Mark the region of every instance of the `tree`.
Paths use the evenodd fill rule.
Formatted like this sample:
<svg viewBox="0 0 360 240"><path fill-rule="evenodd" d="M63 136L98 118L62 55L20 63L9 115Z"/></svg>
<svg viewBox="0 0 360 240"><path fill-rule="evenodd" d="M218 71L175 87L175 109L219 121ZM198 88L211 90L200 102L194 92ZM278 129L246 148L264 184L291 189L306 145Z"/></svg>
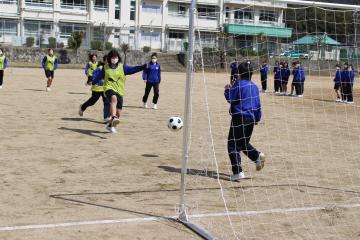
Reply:
<svg viewBox="0 0 360 240"><path fill-rule="evenodd" d="M79 53L78 55L78 50L82 43L83 37L84 37L84 33L82 32L73 32L71 36L69 37L68 42L68 46L71 50L72 49L76 51L77 58L76 56L76 63L78 63Z"/></svg>
<svg viewBox="0 0 360 240"><path fill-rule="evenodd" d="M129 50L129 45L125 43L122 43L120 47L120 48L124 55L124 64L126 64L127 54L127 53Z"/></svg>

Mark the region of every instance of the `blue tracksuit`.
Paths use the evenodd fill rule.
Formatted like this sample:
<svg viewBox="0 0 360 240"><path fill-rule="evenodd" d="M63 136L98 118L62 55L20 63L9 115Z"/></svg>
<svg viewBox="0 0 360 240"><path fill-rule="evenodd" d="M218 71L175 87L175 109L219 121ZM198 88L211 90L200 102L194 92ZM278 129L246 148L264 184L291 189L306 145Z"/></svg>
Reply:
<svg viewBox="0 0 360 240"><path fill-rule="evenodd" d="M237 80L230 89L226 89L224 93L226 99L230 104L230 113L232 116L231 124L228 136L228 153L232 166L233 175L242 172L240 151L242 152L255 162L259 157L259 152L250 144L250 140L254 126L254 124L260 121L262 115L259 91L256 85L251 80Z"/></svg>
<svg viewBox="0 0 360 240"><path fill-rule="evenodd" d="M353 70L343 69L340 74L341 90L341 97L343 101L352 102L353 102L353 94L352 94L355 75L355 73Z"/></svg>
<svg viewBox="0 0 360 240"><path fill-rule="evenodd" d="M293 72L292 70L293 78L293 83L295 87L296 96L297 95L303 95L304 91L304 83L306 78L304 69L300 66L299 68L294 68Z"/></svg>
<svg viewBox="0 0 360 240"><path fill-rule="evenodd" d="M150 92L152 88L154 89L153 104L157 104L159 97L159 85L161 81L161 71L160 64L150 62L148 65L148 69L143 70L143 80L146 80L146 84L145 91L144 95L142 99L143 103L146 103Z"/></svg>
<svg viewBox="0 0 360 240"><path fill-rule="evenodd" d="M335 84L340 84L341 82L341 71L342 70L338 69L337 68L334 79Z"/></svg>
<svg viewBox="0 0 360 240"><path fill-rule="evenodd" d="M156 63L155 64L151 62L151 63L148 64L148 68L147 69L143 71L143 76L142 74L143 79L150 83L160 83L161 81L161 71L160 64Z"/></svg>
<svg viewBox="0 0 360 240"><path fill-rule="evenodd" d="M286 84L288 81L291 74L290 69L286 67L286 68L284 67L280 69L280 79L282 83L282 84Z"/></svg>
<svg viewBox="0 0 360 240"><path fill-rule="evenodd" d="M280 79L281 79L280 67L279 66L275 66L273 70L274 74L274 90L275 92L279 92L281 87Z"/></svg>
<svg viewBox="0 0 360 240"><path fill-rule="evenodd" d="M269 70L269 68L267 64L263 64L260 69L260 75L261 79L262 89L264 92L267 88L267 77Z"/></svg>

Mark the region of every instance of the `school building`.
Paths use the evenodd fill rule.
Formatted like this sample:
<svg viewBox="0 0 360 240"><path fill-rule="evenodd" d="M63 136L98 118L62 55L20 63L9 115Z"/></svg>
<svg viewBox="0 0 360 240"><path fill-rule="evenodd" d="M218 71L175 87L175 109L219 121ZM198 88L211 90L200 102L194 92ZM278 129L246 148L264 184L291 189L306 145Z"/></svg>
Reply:
<svg viewBox="0 0 360 240"><path fill-rule="evenodd" d="M35 46L46 45L49 37L55 37L58 42L62 42L67 46L67 40L73 31L84 31L83 48L89 47L91 41L95 40L112 42L114 47L118 47L122 43L128 43L131 49L140 49L145 46L149 46L152 50L171 51L181 51L188 40L188 27L190 0L53 0L0 0L0 43L11 44L17 46L23 45L27 37L35 37ZM292 30L287 28L283 22L283 12L286 7L286 3L277 3L271 0L197 0L196 36L201 39L202 47L211 47L216 46L222 33L228 33L235 37L231 38L232 43L238 47L250 46L257 41L258 36L277 39L291 37Z"/></svg>

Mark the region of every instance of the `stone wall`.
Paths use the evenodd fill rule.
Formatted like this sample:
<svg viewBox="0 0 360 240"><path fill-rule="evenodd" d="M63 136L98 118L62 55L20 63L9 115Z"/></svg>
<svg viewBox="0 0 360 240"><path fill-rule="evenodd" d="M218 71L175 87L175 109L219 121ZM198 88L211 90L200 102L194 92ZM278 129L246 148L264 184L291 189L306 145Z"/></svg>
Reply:
<svg viewBox="0 0 360 240"><path fill-rule="evenodd" d="M47 49L37 48L15 47L4 47L6 55L11 62L36 63L41 63L42 59L47 53ZM105 52L86 50L80 49L76 51L69 49L55 49L54 51L58 58L60 64L84 64L88 61L88 57L89 53L97 53L99 60L101 60L104 54L109 51ZM145 63L149 61L151 53L145 53L141 51L132 51L128 53L126 59L126 63L130 65L137 65ZM124 63L124 54L120 53L120 54Z"/></svg>

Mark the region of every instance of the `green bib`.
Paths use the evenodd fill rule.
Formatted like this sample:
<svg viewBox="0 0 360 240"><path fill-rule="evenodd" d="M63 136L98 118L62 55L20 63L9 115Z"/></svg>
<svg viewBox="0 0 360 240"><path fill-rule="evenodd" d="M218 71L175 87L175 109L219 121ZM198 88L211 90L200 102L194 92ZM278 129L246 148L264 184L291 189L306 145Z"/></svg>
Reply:
<svg viewBox="0 0 360 240"><path fill-rule="evenodd" d="M89 62L89 66L90 66L88 70L88 76L90 76L91 77L93 72L98 66L98 62L92 63L94 62Z"/></svg>
<svg viewBox="0 0 360 240"><path fill-rule="evenodd" d="M112 69L107 65L105 65L104 71L105 69L104 88L105 93L108 90L112 90L118 94L118 95L123 96L124 94L124 89L125 85L126 77L124 73L123 66L122 64L118 64L118 66L116 69Z"/></svg>
<svg viewBox="0 0 360 240"><path fill-rule="evenodd" d="M0 58L0 70L4 70L5 55L2 55Z"/></svg>
<svg viewBox="0 0 360 240"><path fill-rule="evenodd" d="M45 69L50 71L54 71L54 65L56 58L57 57L53 56L52 57L48 55L47 54L46 60Z"/></svg>

